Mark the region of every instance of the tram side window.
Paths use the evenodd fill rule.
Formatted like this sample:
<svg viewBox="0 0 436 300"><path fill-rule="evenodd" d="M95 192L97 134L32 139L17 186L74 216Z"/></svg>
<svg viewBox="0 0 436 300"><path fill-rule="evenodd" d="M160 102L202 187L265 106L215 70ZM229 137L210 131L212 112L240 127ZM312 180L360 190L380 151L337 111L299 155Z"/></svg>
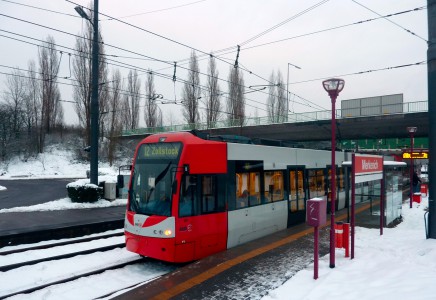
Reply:
<svg viewBox="0 0 436 300"><path fill-rule="evenodd" d="M236 173L236 209L241 208L249 206L254 206L260 204L260 172L248 172L246 173Z"/></svg>
<svg viewBox="0 0 436 300"><path fill-rule="evenodd" d="M202 176L202 189L201 193L202 209L202 213L206 213L215 212L219 210L219 206L217 200L217 180L216 176L212 175L206 175Z"/></svg>
<svg viewBox="0 0 436 300"><path fill-rule="evenodd" d="M291 212L301 211L305 209L305 203L304 180L304 170L297 170L293 169L295 170L290 170L289 175L290 184L289 185L290 190L289 191L289 195L290 208Z"/></svg>
<svg viewBox="0 0 436 300"><path fill-rule="evenodd" d="M264 174L264 200L266 203L284 200L284 179L283 172L281 171L265 171Z"/></svg>
<svg viewBox="0 0 436 300"><path fill-rule="evenodd" d="M344 172L344 168L339 168L338 180L339 182L338 181L339 186L338 187L338 191L343 191L345 190L344 185L344 177L345 179Z"/></svg>
<svg viewBox="0 0 436 300"><path fill-rule="evenodd" d="M182 217L197 215L197 185L198 179L196 175L186 175L183 179L181 187L181 191L179 205L179 216Z"/></svg>
<svg viewBox="0 0 436 300"><path fill-rule="evenodd" d="M322 197L325 196L324 183L324 178L323 169L320 169L316 170L309 170L308 173L308 178L309 188L310 198L318 197Z"/></svg>

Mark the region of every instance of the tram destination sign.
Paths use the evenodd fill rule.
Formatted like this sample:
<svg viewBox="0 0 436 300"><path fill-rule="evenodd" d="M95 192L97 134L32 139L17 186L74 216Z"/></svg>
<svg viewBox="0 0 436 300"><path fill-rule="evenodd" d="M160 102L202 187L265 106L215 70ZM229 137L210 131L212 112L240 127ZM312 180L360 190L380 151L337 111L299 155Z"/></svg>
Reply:
<svg viewBox="0 0 436 300"><path fill-rule="evenodd" d="M138 152L138 159L177 159L179 155L181 147L181 143L157 143L153 144L145 144L141 145L141 147Z"/></svg>

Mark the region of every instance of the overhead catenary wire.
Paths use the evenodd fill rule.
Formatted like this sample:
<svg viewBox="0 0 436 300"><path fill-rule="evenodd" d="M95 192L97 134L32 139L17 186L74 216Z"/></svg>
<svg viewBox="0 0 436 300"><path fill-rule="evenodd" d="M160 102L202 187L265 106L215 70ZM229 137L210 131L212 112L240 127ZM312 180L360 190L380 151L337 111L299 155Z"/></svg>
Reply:
<svg viewBox="0 0 436 300"><path fill-rule="evenodd" d="M117 64L112 63L109 65L113 65L118 67L122 67L126 68L130 70L137 70L142 69L142 71L146 73L150 71L128 64L119 62L106 58L107 61L111 61L117 63ZM34 40L36 40L45 43L45 41L34 38L19 34L16 35ZM57 44L53 44L53 45L65 48L73 51L77 51L75 49L63 46ZM249 101L254 101L260 104L268 106L268 104L262 103L251 99L245 98ZM24 42L33 45L38 46L42 46L36 44L16 39L15 40ZM313 107L310 105L308 105L304 103L298 102L297 103L304 106ZM218 79L227 83L229 83L229 81L225 79L218 78ZM299 97L301 96L295 95L304 101L308 101L309 100ZM208 74L203 73L199 72L199 74L206 76L208 76ZM172 78L173 82L175 78L175 72ZM190 70L188 68L180 67L186 70ZM5 31L12 34L16 34L9 31ZM107 54L104 56L111 56L113 55ZM51 47L45 46L42 47L50 48ZM81 55L74 54L72 55L79 56ZM268 93L262 92L265 94L269 95ZM326 109L321 106L319 106L323 109ZM180 82L185 83L183 80ZM0 31L4 31L4 30L0 29ZM67 54L71 55L71 52ZM108 82L104 82L107 83L112 82L110 81ZM9 38L11 37L3 36ZM163 77L166 78L170 78L168 77ZM175 65L176 67L176 62Z"/></svg>
<svg viewBox="0 0 436 300"><path fill-rule="evenodd" d="M1 72L0 70L0 74L8 76L12 76L17 77L29 79L35 79L41 81L45 80L44 79L36 77L32 77L21 74L16 74ZM183 101L184 100L178 101L176 102L170 99L162 98L161 103L162 104L172 104L181 105ZM79 85L71 84L57 81L53 81L58 84L79 87ZM232 113L224 111L218 110L213 110L211 111L218 112L219 112L227 114L232 114ZM249 104L245 104L252 107L258 109L267 111L265 109L253 106ZM76 101L62 100L59 101L64 102L76 103ZM110 111L111 112L122 111L127 109L118 109L120 110ZM142 108L146 106L147 105L139 105L140 108ZM7 67L10 68L14 69L18 69L20 68ZM208 108L198 107L202 109L206 109ZM124 93L120 93L121 95ZM37 73L39 72L34 72Z"/></svg>
<svg viewBox="0 0 436 300"><path fill-rule="evenodd" d="M393 13L375 18L363 20L358 21L342 25L332 27L315 31L308 33L298 35L291 37L281 39L247 47L242 48L241 51L252 49L269 45L295 39L326 32L343 28L352 26L359 25L373 21L384 19L391 17L422 10L426 8L426 6L416 8L412 9L395 13ZM235 51L230 51L232 52L227 52L222 55L232 54Z"/></svg>
<svg viewBox="0 0 436 300"><path fill-rule="evenodd" d="M342 77L354 75L361 75L366 73L375 72L386 70L390 70L400 68L421 65L427 62L426 61L422 61L420 62L414 63L388 67L370 70L362 71L351 73L339 75L323 77L319 78L302 81L294 82L289 83L291 84L295 84L322 80L332 77ZM24 41L22 41L39 47L43 47L44 46ZM79 85L69 84L59 82L57 83L64 84L73 86L77 86ZM170 76L172 75L167 75L167 78L172 80L174 78ZM298 104L307 106L307 104L296 102ZM263 105L267 105L268 104L257 102ZM149 72L148 70L146 71L144 69L144 72ZM296 96L301 98L300 96L293 94ZM251 101L252 100L247 98L247 100ZM4 36L4 37L11 38L11 37ZM67 48L68 47L60 46L61 47ZM308 100L306 99L301 99L306 101ZM164 78L166 77L162 75L163 79ZM72 54L76 56L78 55L76 54ZM37 40L39 39L36 39L32 38L32 39ZM14 39L20 41L22 40ZM44 42L45 41L39 40L40 41ZM128 67L122 66L126 68ZM7 73L3 73L1 74L5 74ZM157 74L156 72L153 73ZM184 81L180 81L183 82L184 84ZM136 69L138 69L137 66ZM62 78L65 79L67 78Z"/></svg>
<svg viewBox="0 0 436 300"><path fill-rule="evenodd" d="M257 75L250 71L246 69L245 71L249 72L249 73L254 75L263 80L267 81L266 79L262 77ZM156 61L158 60L150 57L147 57L147 59L156 60ZM126 50L119 47L113 46L116 48L122 50ZM307 101L307 99L303 99L305 98L300 97L302 100ZM110 45L107 44L105 45L110 47L114 45ZM135 53L135 54L140 55L139 53ZM72 35L77 37L78 37L77 35ZM79 36L79 37L83 38L84 37ZM310 107L311 107L311 105L307 105ZM245 69L240 68L243 70ZM70 2L72 1L67 1ZM116 57L115 55L114 57ZM204 75L203 73L202 75Z"/></svg>
<svg viewBox="0 0 436 300"><path fill-rule="evenodd" d="M129 26L148 33L156 36L166 40L182 46L205 55L211 55L210 53L200 50L196 48L183 43L179 42L175 40L164 36L153 32L151 31L140 27L129 23L114 17L108 15L101 12L99 12L99 14L105 16ZM307 12L326 2L330 1L328 0L323 0L317 4L308 9L307 9L299 14L298 15L298 16ZM252 75L266 81L266 82L270 83L269 81L261 76L256 74L251 71L242 69L242 70L247 72ZM223 62L229 65L232 65L232 63L226 61L216 56L212 56L214 57L218 60ZM64 0L75 5L79 5L79 4L69 0ZM94 11L92 9L88 8L90 11Z"/></svg>
<svg viewBox="0 0 436 300"><path fill-rule="evenodd" d="M8 0L0 0L1 1L17 5L31 8L43 11L45 11L62 15L70 16L71 17L79 18L81 17L74 14L71 14L57 11L48 9L35 6L30 5L17 2Z"/></svg>
<svg viewBox="0 0 436 300"><path fill-rule="evenodd" d="M293 16L283 21L264 31L241 43L239 45L243 46L251 42L268 33L299 17L320 6L331 0L323 0L311 6L312 7L307 8Z"/></svg>
<svg viewBox="0 0 436 300"><path fill-rule="evenodd" d="M408 29L391 20L386 17L382 17L381 14L380 14L366 6L354 0L351 1L362 7L385 19L387 21L404 30L414 36L426 42L428 42L426 39L420 36Z"/></svg>
<svg viewBox="0 0 436 300"><path fill-rule="evenodd" d="M251 71L247 71L251 74L253 73ZM246 48L242 49L244 50L248 49ZM211 55L209 54L203 54L206 55ZM150 58L152 60L156 60L151 58ZM265 80L264 78L260 77L261 78ZM243 69L241 68L241 70L245 70ZM67 1L70 2L72 1ZM118 56L113 56L116 57ZM108 54L107 56L109 56ZM202 75L204 75L203 73Z"/></svg>
<svg viewBox="0 0 436 300"><path fill-rule="evenodd" d="M140 13L125 16L117 17L121 19L126 18L134 17L143 15L148 14L159 12L166 11L174 9L188 6L203 2L207 1L209 0L201 0L193 2L192 2L176 6L151 11ZM108 21L114 19L110 18L112 19L107 19Z"/></svg>
<svg viewBox="0 0 436 300"><path fill-rule="evenodd" d="M0 73L8 76L12 76L26 78L40 80L38 81L43 81L46 79L36 77L32 77L21 74L15 74L0 72ZM175 104L179 105L184 101L176 101L164 98L161 100L161 104ZM245 105L253 108L267 112L267 109L260 107L255 106L245 102ZM54 82L63 85L67 85L75 87L80 87L80 85L74 84L70 84L52 80L50 80ZM132 93L126 90L118 89L120 91L120 95L126 95L130 96ZM4 67L21 71L28 71L30 70L25 70L15 67L6 66L1 64L0 67ZM171 77L170 75L162 74L157 74L154 72L155 75L165 78L170 79ZM258 104L265 105L265 104L252 99L246 98L247 101L253 102ZM198 85L198 88L203 91L208 90L208 89L201 85ZM141 93L135 93L139 96L147 97L148 95ZM228 112L221 111L215 110L211 110L213 111L220 112L232 115L232 113ZM187 82L185 80L176 79L182 82ZM32 72L36 74L42 74L39 72ZM115 89L106 88L110 91ZM63 100L63 102L73 102L69 101ZM70 79L70 81L78 81L76 80ZM299 103L302 104L304 103Z"/></svg>
<svg viewBox="0 0 436 300"><path fill-rule="evenodd" d="M400 68L416 66L421 65L426 65L428 61L421 61L419 62L400 65L381 68L362 71L344 74L332 76L316 78L316 79L305 80L303 81L299 81L288 83L291 84L298 84L316 81L324 80L330 78L343 77L355 75L362 75L366 73L371 73L380 71L391 70Z"/></svg>
<svg viewBox="0 0 436 300"><path fill-rule="evenodd" d="M175 40L162 35L135 25L127 22L120 19L106 14L99 11L99 14L106 17L110 18L123 24L139 30L155 36L165 40L184 47L197 52L202 53L206 55L210 55L210 53L204 51ZM81 6L81 5L75 2L68 0L64 0L67 2L72 3L72 4ZM231 64L223 60L221 61L227 64ZM93 9L87 8L91 11L93 11ZM219 58L216 59L220 60Z"/></svg>
<svg viewBox="0 0 436 300"><path fill-rule="evenodd" d="M366 23L377 20L384 19L404 14L408 13L415 12L425 9L428 6L419 7L382 16L375 18L363 20L358 21L342 25L332 27L315 31L277 40L246 47L240 49L240 51L243 51L265 46L290 40L309 36L326 32L339 29L356 25L360 25ZM231 54L236 52L237 45L232 47L229 47L224 49L213 51L216 57L219 52L219 56L223 59L227 59L222 56ZM208 57L205 55L200 55L199 60L203 59L203 57ZM181 62L189 61L189 58L178 61Z"/></svg>
<svg viewBox="0 0 436 300"><path fill-rule="evenodd" d="M47 81L47 79L40 78L27 76L23 74L15 74L0 72L0 74L11 76L20 77L30 79L35 79L41 81ZM71 86L76 87L81 87L77 84L72 84L53 80L56 78L52 78L48 80L58 84ZM120 95L124 95L131 96L132 94L131 92L123 89L118 89ZM24 72L28 72L30 70L25 70L20 68L2 65L0 67L4 67ZM163 78L170 79L171 77L170 75L162 74L158 74L154 73L155 75ZM246 103L246 105L260 110L267 111L266 109L252 105ZM166 103L161 104L179 104L175 101L166 99ZM265 104L251 99L246 98L246 100L254 102L263 105ZM148 95L141 93L134 93L141 97L147 97ZM203 85L199 85L200 90L205 91L206 89ZM105 88L110 92L116 90L109 87ZM71 81L79 82L78 80L72 79L68 79ZM185 80L178 79L178 80L184 84ZM43 74L36 71L32 73L39 74ZM67 79L65 78L58 78L61 79Z"/></svg>
<svg viewBox="0 0 436 300"><path fill-rule="evenodd" d="M47 26L32 22L18 18L6 15L0 13L0 16L3 16L28 23L45 28L59 32L73 36L77 38L83 38L81 39L91 40L89 39L75 34L69 33L65 31L57 29ZM166 61L154 58L138 53L119 47L105 43L104 44L106 46L112 47L116 49L125 51L136 54L137 55L146 57L158 62L160 62L172 65L173 63L174 62ZM179 67L184 69L188 70L190 69L180 66ZM199 72L199 74L203 75L207 75L207 74ZM219 79L227 82L229 82L228 81L224 79ZM34 39L34 38L29 37L29 38ZM106 54L105 54L107 56L111 56ZM99 43L103 44L103 42ZM231 65L230 63L227 64ZM73 48L68 48L71 49Z"/></svg>
<svg viewBox="0 0 436 300"><path fill-rule="evenodd" d="M92 42L92 38L88 38L75 34L58 29L48 26L40 24L26 20L19 18L7 15L0 13L0 16L2 16L33 25L48 29L78 38L84 39ZM99 41L99 44L103 44L103 45L127 52L133 54L155 61L168 64L172 64L172 61L168 61L155 58L139 53L110 44L104 43L101 41Z"/></svg>

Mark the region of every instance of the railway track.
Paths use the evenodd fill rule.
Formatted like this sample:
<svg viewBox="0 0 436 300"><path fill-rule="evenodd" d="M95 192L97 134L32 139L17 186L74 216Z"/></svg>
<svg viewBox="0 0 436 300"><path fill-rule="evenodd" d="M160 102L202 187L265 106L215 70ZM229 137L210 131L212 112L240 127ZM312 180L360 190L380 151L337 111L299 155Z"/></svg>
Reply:
<svg viewBox="0 0 436 300"><path fill-rule="evenodd" d="M60 287L64 284L78 285L73 282L85 277L96 278L91 276L101 274L107 271L120 269L121 274L124 267L134 265L133 268L144 270L151 270L149 276L140 282L134 281L130 284L119 286L110 286L103 289L101 295L95 298L106 297L123 290L130 288L159 276L167 269L171 269L174 267L164 266L159 262L124 251L125 245L122 231L114 233L57 242L41 245L37 245L5 251L0 251L0 279L4 284L0 292L0 300L21 294L28 294L40 291L44 293L51 289ZM16 278L24 278L23 282L17 282ZM53 270L58 273L53 276ZM153 270L157 270L155 275ZM110 276L105 274L100 276ZM8 282L13 283L8 286Z"/></svg>
<svg viewBox="0 0 436 300"><path fill-rule="evenodd" d="M80 238L72 240L69 240L57 242L46 244L31 246L25 248L21 248L5 251L0 251L0 256L13 254L34 250L38 250L51 248L55 247L60 246L70 245L80 243L92 241L99 239L101 239L119 236L123 236L124 232L120 231L122 232L118 232L106 234L90 237Z"/></svg>
<svg viewBox="0 0 436 300"><path fill-rule="evenodd" d="M72 276L64 278L59 280L53 281L39 285L36 285L32 287L15 291L11 293L3 295L0 295L0 299L4 299L21 294L26 294L34 292L54 285L62 284L76 280L80 278L95 275L100 274L106 271L116 269L122 268L129 265L136 264L143 262L145 262L146 258L137 258L135 259L121 263L112 265L102 268L82 273Z"/></svg>
<svg viewBox="0 0 436 300"><path fill-rule="evenodd" d="M124 219L118 219L120 220L105 221L79 225L55 228L43 229L36 231L22 232L16 233L12 230L11 232L6 232L0 236L0 247L12 246L24 244L36 243L48 240L80 237L85 235L101 233L110 230L116 230L124 228Z"/></svg>

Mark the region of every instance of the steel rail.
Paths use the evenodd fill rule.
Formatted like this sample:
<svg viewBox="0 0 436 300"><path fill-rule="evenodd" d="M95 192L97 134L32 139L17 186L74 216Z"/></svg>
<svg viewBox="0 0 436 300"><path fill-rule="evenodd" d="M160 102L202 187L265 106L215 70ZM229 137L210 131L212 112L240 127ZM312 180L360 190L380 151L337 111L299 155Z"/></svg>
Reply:
<svg viewBox="0 0 436 300"><path fill-rule="evenodd" d="M140 263L145 261L145 259L141 257L127 262L116 264L103 268L87 272L66 278L59 280L43 284L22 290L16 291L9 294L4 295L0 295L0 300L20 294L28 294L45 288L53 285L66 283L80 278L98 274L102 273L106 271L120 268L124 267L128 265Z"/></svg>
<svg viewBox="0 0 436 300"><path fill-rule="evenodd" d="M125 247L125 243L119 243L117 244L95 248L63 254L34 260L26 261L18 263L7 265L0 266L0 272L4 272L7 271L21 267L37 264L43 262L68 258L74 257L75 256L89 254L97 252L112 250L117 248L121 248Z"/></svg>
<svg viewBox="0 0 436 300"><path fill-rule="evenodd" d="M57 242L48 244L32 246L25 248L16 249L12 250L4 251L0 251L0 256L3 255L7 255L19 253L27 251L37 250L48 249L54 247L68 245L85 242L101 239L124 235L124 232L120 232L116 233L112 233L93 237L81 238L70 241Z"/></svg>

